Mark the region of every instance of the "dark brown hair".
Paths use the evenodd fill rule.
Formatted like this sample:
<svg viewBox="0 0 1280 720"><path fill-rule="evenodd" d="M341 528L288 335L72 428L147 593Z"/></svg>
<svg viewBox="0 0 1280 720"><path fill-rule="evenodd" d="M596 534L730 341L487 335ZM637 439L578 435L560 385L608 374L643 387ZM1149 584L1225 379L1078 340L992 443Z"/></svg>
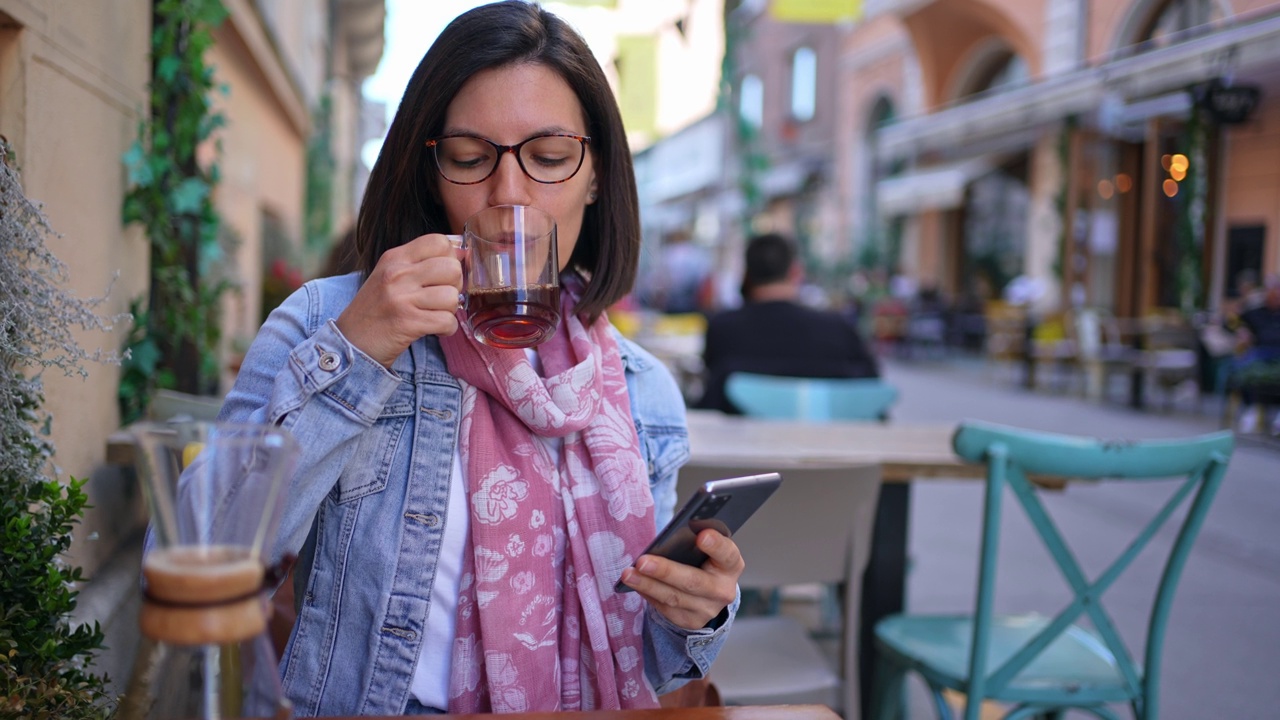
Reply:
<svg viewBox="0 0 1280 720"><path fill-rule="evenodd" d="M572 88L585 113L595 165L598 199L586 209L578 242L566 268L583 274L588 283L576 310L591 322L631 290L636 275L640 242L638 202L630 152L616 101L600 66L582 37L561 19L529 2L509 0L475 8L453 19L432 45L412 76L369 178L357 222L357 244L361 268L367 277L384 252L428 232L450 232L438 185L441 181L425 141L442 133L447 109L463 85L479 71L521 63L536 63L552 69Z"/></svg>
<svg viewBox="0 0 1280 720"><path fill-rule="evenodd" d="M743 297L748 299L751 292L758 286L777 282L786 278L796 259L796 250L794 244L787 237L774 233L770 233L752 237L748 242L745 254L745 270L742 288Z"/></svg>

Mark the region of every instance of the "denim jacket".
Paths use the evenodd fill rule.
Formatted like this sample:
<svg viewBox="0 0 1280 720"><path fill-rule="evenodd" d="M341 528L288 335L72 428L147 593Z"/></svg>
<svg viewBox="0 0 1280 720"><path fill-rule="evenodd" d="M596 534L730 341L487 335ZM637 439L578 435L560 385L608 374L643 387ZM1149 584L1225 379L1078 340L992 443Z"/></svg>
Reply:
<svg viewBox="0 0 1280 720"><path fill-rule="evenodd" d="M295 587L298 616L279 668L284 690L299 715L398 714L405 708L413 672L419 656L444 527L460 416L461 388L448 372L437 338L425 337L414 343L387 369L349 344L333 322L360 287L358 273L309 282L273 311L251 346L218 419L277 424L293 432L302 448L272 552L273 560L296 552ZM622 355L631 406L661 527L673 515L676 473L689 455L683 400L671 376L653 356L616 333ZM738 601L716 629L682 630L648 606L644 637L646 675L659 694L704 675L722 645Z"/></svg>

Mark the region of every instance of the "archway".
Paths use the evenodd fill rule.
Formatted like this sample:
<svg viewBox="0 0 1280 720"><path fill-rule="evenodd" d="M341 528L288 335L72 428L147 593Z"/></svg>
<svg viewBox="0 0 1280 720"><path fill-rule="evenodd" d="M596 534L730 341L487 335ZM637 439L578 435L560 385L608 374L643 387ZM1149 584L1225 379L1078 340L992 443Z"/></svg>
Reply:
<svg viewBox="0 0 1280 720"><path fill-rule="evenodd" d="M1030 70L1026 61L1011 48L1003 38L992 37L978 44L965 55L958 69L952 77L950 86L944 95L948 101L955 101L1026 83L1030 80Z"/></svg>
<svg viewBox="0 0 1280 720"><path fill-rule="evenodd" d="M878 269L889 273L896 265L900 256L901 218L883 218L878 208L877 188L879 180L901 172L904 161L898 160L886 163L877 157L875 135L879 129L892 122L897 116L896 104L887 93L881 93L873 102L867 114L864 126L858 130L857 148L853 166L855 175L853 185L857 197L854 230L855 265L869 271Z"/></svg>
<svg viewBox="0 0 1280 720"><path fill-rule="evenodd" d="M1197 27L1219 23L1234 14L1229 0L1138 0L1130 10L1125 20L1119 25L1112 44L1112 52L1117 54L1129 51L1140 52L1164 46L1180 33Z"/></svg>
<svg viewBox="0 0 1280 720"><path fill-rule="evenodd" d="M1098 137L1084 149L1106 173L1095 177L1097 188L1084 188L1080 204L1092 226L1113 228L1115 243L1090 236L1087 262L1088 280L1084 296L1090 300L1109 300L1118 315L1141 316L1157 308L1188 308L1205 303L1211 239L1208 194L1218 160L1217 139L1192 109L1191 114L1177 113L1150 118L1144 127L1116 137ZM1115 36L1114 49L1119 54L1137 54L1157 50L1209 29L1232 15L1227 0L1140 0L1134 4ZM1131 184L1135 192L1122 193L1120 180ZM1113 224L1093 222L1106 217L1115 217Z"/></svg>
<svg viewBox="0 0 1280 720"><path fill-rule="evenodd" d="M950 264L955 274L950 281L958 300L976 305L1000 296L1006 285L1024 271L1030 209L1030 163L1027 151L1019 151L996 159L994 169L969 183L963 204L953 215L949 224L949 254L956 260ZM954 77L953 97L957 100L994 93L1029 81L1029 68L1025 60L1000 38L991 38L970 50Z"/></svg>

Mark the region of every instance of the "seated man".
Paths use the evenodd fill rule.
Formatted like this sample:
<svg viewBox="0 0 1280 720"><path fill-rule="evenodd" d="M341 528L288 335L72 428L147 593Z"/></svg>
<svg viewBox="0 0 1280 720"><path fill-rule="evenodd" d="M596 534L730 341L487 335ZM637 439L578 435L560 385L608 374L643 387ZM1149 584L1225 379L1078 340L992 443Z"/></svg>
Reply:
<svg viewBox="0 0 1280 720"><path fill-rule="evenodd" d="M742 289L745 306L712 316L708 324L703 355L706 375L705 392L697 406L740 415L725 395L725 381L735 371L799 377L832 378L878 377L878 365L854 325L841 314L813 309L796 302L804 276L793 244L781 235L767 234L751 238L746 249L746 266Z"/></svg>
<svg viewBox="0 0 1280 720"><path fill-rule="evenodd" d="M1263 304L1248 309L1240 314L1239 319L1241 326L1238 332L1239 339L1245 348L1233 362L1231 370L1230 384L1239 389L1244 407L1240 419L1240 432L1255 432L1258 419L1256 409L1252 406L1258 401L1256 378L1262 364L1277 363L1276 376L1280 378L1280 277L1272 277L1267 280ZM1280 432L1280 415L1272 421L1272 432Z"/></svg>

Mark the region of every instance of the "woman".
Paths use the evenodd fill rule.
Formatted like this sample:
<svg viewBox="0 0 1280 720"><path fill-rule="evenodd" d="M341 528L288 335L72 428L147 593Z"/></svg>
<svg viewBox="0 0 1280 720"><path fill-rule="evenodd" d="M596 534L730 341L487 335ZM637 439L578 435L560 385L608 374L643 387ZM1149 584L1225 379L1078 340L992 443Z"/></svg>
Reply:
<svg viewBox="0 0 1280 720"><path fill-rule="evenodd" d="M742 559L732 540L705 530L698 542L711 558L701 569L638 554L673 511L676 469L689 457L683 405L677 386L659 362L614 332L602 313L631 289L640 241L635 183L620 116L603 74L583 40L562 21L532 4L516 1L483 6L454 19L429 50L413 76L371 175L356 227L362 272L308 283L271 315L249 351L220 419L276 423L293 431L303 446L274 553L300 553L294 581L299 614L281 664L284 688L301 716L652 707L656 696L704 674L723 641L736 606ZM488 349L457 329L461 266L445 236L478 210L497 204L536 205L557 219L564 285L561 326L536 352ZM472 164L493 170L445 177L436 158L459 138L490 151ZM567 154L549 158L538 149L547 135ZM613 593L619 576L635 593Z"/></svg>

